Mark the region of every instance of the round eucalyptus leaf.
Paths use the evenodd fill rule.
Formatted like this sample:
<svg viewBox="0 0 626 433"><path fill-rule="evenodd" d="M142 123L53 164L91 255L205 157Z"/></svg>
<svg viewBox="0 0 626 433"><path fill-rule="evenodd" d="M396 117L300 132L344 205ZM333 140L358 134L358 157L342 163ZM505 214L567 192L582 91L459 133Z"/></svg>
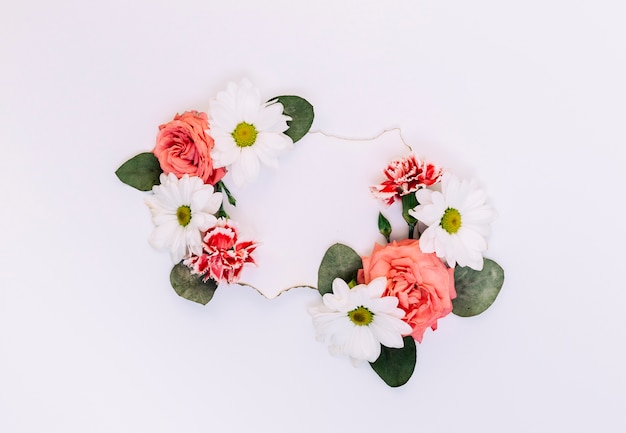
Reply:
<svg viewBox="0 0 626 433"><path fill-rule="evenodd" d="M417 357L415 341L411 336L403 336L404 348L389 348L381 345L381 354L377 360L370 364L376 373L382 378L385 383L391 387L397 387L403 385L408 382L414 371L416 365Z"/></svg>
<svg viewBox="0 0 626 433"><path fill-rule="evenodd" d="M203 283L201 276L192 274L189 268L181 262L173 267L170 276L170 281L172 286L178 295L191 301L206 305L212 298L218 285L214 280L210 279Z"/></svg>
<svg viewBox="0 0 626 433"><path fill-rule="evenodd" d="M331 246L326 252L321 262L318 273L318 290L322 296L327 293L332 293L332 283L335 278L340 278L348 283L353 280L356 280L357 271L362 268L362 261L360 256L351 248L345 245L337 243Z"/></svg>
<svg viewBox="0 0 626 433"><path fill-rule="evenodd" d="M455 282L455 288L458 296L452 301L453 305L453 313L462 317L469 317L477 315L483 312L490 307L498 295L503 285L504 279L504 271L495 261L488 259L484 259L484 265L482 271L477 271L468 267L457 267L454 272Z"/></svg>

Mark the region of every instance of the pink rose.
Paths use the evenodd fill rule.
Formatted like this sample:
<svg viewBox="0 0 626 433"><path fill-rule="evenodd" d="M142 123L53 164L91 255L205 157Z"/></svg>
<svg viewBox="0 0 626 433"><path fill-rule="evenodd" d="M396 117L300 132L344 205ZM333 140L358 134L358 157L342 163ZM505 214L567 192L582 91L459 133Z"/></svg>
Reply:
<svg viewBox="0 0 626 433"><path fill-rule="evenodd" d="M255 264L254 260L251 255L258 245L251 241L238 241L237 227L231 221L221 217L215 226L209 229L203 236L203 252L200 256L194 255L184 261L184 264L188 266L193 274L202 275L205 282L210 278L217 282L224 281L228 283L236 283L245 264Z"/></svg>
<svg viewBox="0 0 626 433"><path fill-rule="evenodd" d="M214 169L210 153L215 141L205 131L209 129L208 118L206 113L195 111L186 111L181 115L176 115L173 120L160 126L155 148L153 152L165 174L174 173L179 179L185 174L199 177L207 184L213 185L223 178L226 172L224 168Z"/></svg>
<svg viewBox="0 0 626 433"><path fill-rule="evenodd" d="M363 269L359 270L357 278L357 283L368 283L379 276L387 276L386 292L382 296L394 296L398 298L400 308L404 310L406 314L403 320L411 326L412 330L411 334L414 339L421 343L424 333L427 328L437 329L437 320L452 312L452 301L456 296L454 284L454 270L446 267L440 259L433 253L423 253L420 248L418 240L406 239L397 242L395 241L385 246L376 244L370 257L363 257Z"/></svg>
<svg viewBox="0 0 626 433"><path fill-rule="evenodd" d="M403 196L416 191L421 188L433 185L440 180L442 173L442 169L436 165L417 158L412 153L411 155L393 160L389 164L383 172L386 178L380 185L369 187L372 193L375 197L385 201L386 205L391 205L394 201L399 199Z"/></svg>

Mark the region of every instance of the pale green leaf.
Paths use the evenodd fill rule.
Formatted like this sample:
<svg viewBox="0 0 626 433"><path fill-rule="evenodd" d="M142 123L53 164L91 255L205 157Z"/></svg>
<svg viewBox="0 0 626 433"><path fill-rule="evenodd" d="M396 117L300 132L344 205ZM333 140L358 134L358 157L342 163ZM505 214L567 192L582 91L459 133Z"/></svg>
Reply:
<svg viewBox="0 0 626 433"><path fill-rule="evenodd" d="M192 274L189 268L181 262L173 267L170 276L170 281L172 286L178 295L191 301L205 305L211 300L218 285L214 280L210 279L205 282L203 282L200 276Z"/></svg>
<svg viewBox="0 0 626 433"><path fill-rule="evenodd" d="M504 281L504 271L495 261L488 259L484 259L484 265L482 271L477 271L468 267L457 267L454 272L457 296L453 301L453 313L462 317L470 317L480 314L492 305L499 293Z"/></svg>
<svg viewBox="0 0 626 433"><path fill-rule="evenodd" d="M345 245L337 243L330 247L326 252L321 262L318 273L318 290L321 295L332 292L332 283L335 278L340 278L348 283L356 278L357 271L362 268L362 259L353 249Z"/></svg>

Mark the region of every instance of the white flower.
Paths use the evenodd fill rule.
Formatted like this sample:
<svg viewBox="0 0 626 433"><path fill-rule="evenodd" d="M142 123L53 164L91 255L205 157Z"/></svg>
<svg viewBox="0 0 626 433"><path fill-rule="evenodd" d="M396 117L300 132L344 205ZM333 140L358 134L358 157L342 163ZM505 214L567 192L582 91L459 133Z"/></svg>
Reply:
<svg viewBox="0 0 626 433"><path fill-rule="evenodd" d="M398 298L389 296L382 297L386 286L386 277L380 277L371 281L368 285L362 284L350 289L347 283L337 277L332 283L333 293L328 293L323 296L323 304L309 308L317 334L317 340L327 343L331 354L349 356L354 363L365 360L373 363L380 356L382 343L385 347L400 348L404 346L402 335L411 334L411 327L400 319L405 315L403 310L397 308Z"/></svg>
<svg viewBox="0 0 626 433"><path fill-rule="evenodd" d="M486 194L476 186L474 182L462 181L447 172L442 178L442 192L423 189L416 192L417 199L420 204L408 213L428 226L420 238L420 247L425 253L435 252L437 256L444 259L451 268L457 263L461 266L467 266L476 270L482 270L484 261L481 253L487 249L487 243L485 237L489 235L490 225L496 216L495 210L486 203Z"/></svg>
<svg viewBox="0 0 626 433"><path fill-rule="evenodd" d="M234 182L238 187L257 178L261 162L272 167L278 167L277 156L293 147L293 140L283 133L288 129L287 121L292 119L283 114L284 106L277 101L262 102L259 91L248 80L243 79L240 84L229 83L226 90L218 93L215 99L210 102L209 118L210 129L206 131L214 140L215 145L211 151L214 167L228 167Z"/></svg>
<svg viewBox="0 0 626 433"><path fill-rule="evenodd" d="M155 227L149 239L150 244L155 248L169 248L173 262L177 263L191 253L198 255L202 254L202 233L215 225L217 220L214 215L219 209L222 203L222 193L215 193L212 185L204 184L201 178L185 174L180 180L172 173L160 175L160 185L155 185L152 190L154 195L146 198L146 203L150 209Z"/></svg>

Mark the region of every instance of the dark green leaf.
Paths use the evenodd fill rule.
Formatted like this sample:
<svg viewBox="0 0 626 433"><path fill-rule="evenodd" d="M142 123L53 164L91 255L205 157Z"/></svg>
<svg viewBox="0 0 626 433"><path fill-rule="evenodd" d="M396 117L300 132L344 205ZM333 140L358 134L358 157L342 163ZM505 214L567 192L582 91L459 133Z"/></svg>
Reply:
<svg viewBox="0 0 626 433"><path fill-rule="evenodd" d="M379 211L378 220L378 228L380 233L384 236L388 243L389 241L390 243L390 235L392 231L391 225L388 219L380 212Z"/></svg>
<svg viewBox="0 0 626 433"><path fill-rule="evenodd" d="M300 97L291 95L286 95L273 98L278 100L284 107L283 112L285 115L289 116L293 119L287 122L289 127L285 134L289 136L293 141L294 143L301 139L310 129L314 118L314 110L312 105L306 100Z"/></svg>
<svg viewBox="0 0 626 433"><path fill-rule="evenodd" d="M392 387L397 387L403 385L408 382L414 371L417 358L415 340L410 336L404 336L404 348L388 348L381 345L381 354L375 362L370 364L376 373L384 380L386 384Z"/></svg>
<svg viewBox="0 0 626 433"><path fill-rule="evenodd" d="M189 268L181 262L173 267L170 276L170 281L172 286L178 295L191 301L205 305L211 300L218 285L214 280L210 279L205 283L200 276L192 274Z"/></svg>
<svg viewBox="0 0 626 433"><path fill-rule="evenodd" d="M340 278L345 281L349 282L356 279L357 271L362 268L362 261L360 256L351 248L345 245L337 243L330 247L326 252L321 262L318 273L318 290L321 295L332 292L332 283L335 278Z"/></svg>
<svg viewBox="0 0 626 433"><path fill-rule="evenodd" d="M484 259L484 265L482 271L477 271L467 267L456 267L454 273L457 296L453 301L453 313L462 317L469 317L477 315L489 308L498 295L503 285L504 279L504 271L495 261L488 259Z"/></svg>
<svg viewBox="0 0 626 433"><path fill-rule="evenodd" d="M137 155L121 165L115 173L122 182L139 190L144 191L150 191L154 185L160 185L159 175L163 172L157 159L152 152L146 152Z"/></svg>

